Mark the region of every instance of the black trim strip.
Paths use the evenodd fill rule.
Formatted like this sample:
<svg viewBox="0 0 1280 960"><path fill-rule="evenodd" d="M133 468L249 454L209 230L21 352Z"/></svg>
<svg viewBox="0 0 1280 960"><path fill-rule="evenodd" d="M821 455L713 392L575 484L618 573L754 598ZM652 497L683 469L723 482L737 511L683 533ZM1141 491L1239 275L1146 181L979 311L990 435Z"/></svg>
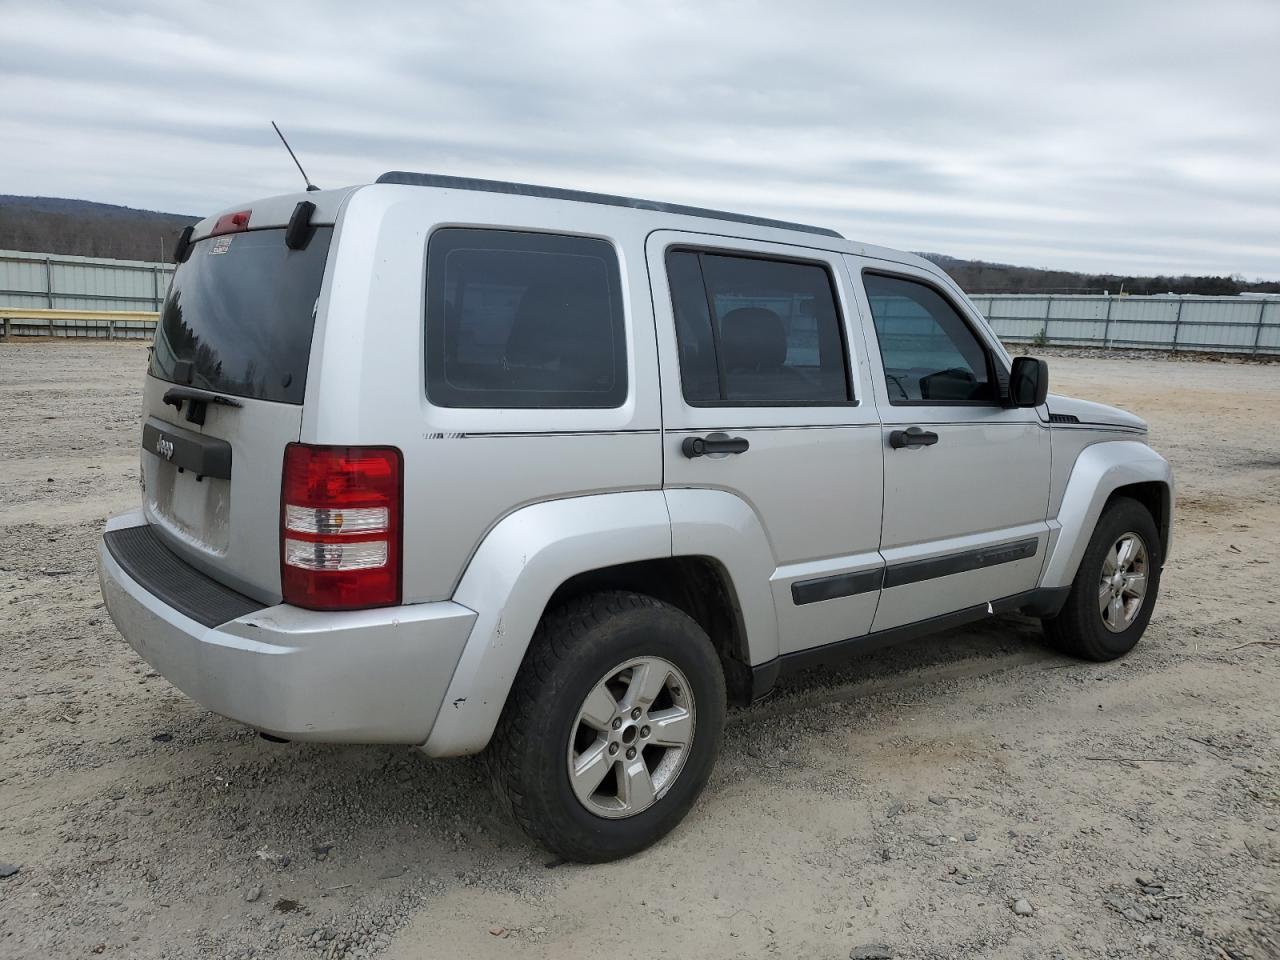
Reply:
<svg viewBox="0 0 1280 960"><path fill-rule="evenodd" d="M479 439L562 436L605 436L628 435L658 435L662 431L657 428L637 429L568 430L549 430L494 432L431 432L424 435L424 439Z"/></svg>
<svg viewBox="0 0 1280 960"><path fill-rule="evenodd" d="M878 421L855 423L776 425L725 426L709 427L669 427L667 432L673 434L691 434L702 435L709 432L769 432L807 430L838 430L872 428L880 429L883 425Z"/></svg>
<svg viewBox="0 0 1280 960"><path fill-rule="evenodd" d="M885 572L884 566L875 569L861 572L840 574L794 582L790 587L794 605L800 605L845 597L880 590Z"/></svg>
<svg viewBox="0 0 1280 960"><path fill-rule="evenodd" d="M1089 421L1079 421L1069 424L1051 420L1051 423L1056 427L1067 429L1083 429L1128 432L1138 434L1144 434L1148 431L1140 427L1113 423Z"/></svg>
<svg viewBox="0 0 1280 960"><path fill-rule="evenodd" d="M798 606L912 583L1015 561L1036 556L1039 542L1036 537L1010 543L965 551L940 557L916 561L908 561L867 571L844 573L794 582L791 586L793 603Z"/></svg>
<svg viewBox="0 0 1280 960"><path fill-rule="evenodd" d="M148 418L144 425L142 442L143 450L163 460L202 476L231 480L232 447L227 441L190 432L153 418Z"/></svg>
<svg viewBox="0 0 1280 960"><path fill-rule="evenodd" d="M1049 424L1035 416L1022 419L1005 419L993 421L974 419L946 420L932 417L915 419L901 418L881 422L884 427L894 429L913 425L934 427L941 426L980 426L986 429L1002 427L1023 427L1031 425L1047 428ZM1012 412L1016 410L1029 410L1034 408L1001 408L1002 412Z"/></svg>
<svg viewBox="0 0 1280 960"><path fill-rule="evenodd" d="M905 562L889 566L886 570L883 585L885 589L1015 561L1035 556L1038 549L1039 539L1029 538L1021 541L976 549L923 560Z"/></svg>
<svg viewBox="0 0 1280 960"><path fill-rule="evenodd" d="M901 642L909 641L1008 612L1021 611L1031 616L1047 617L1055 615L1061 608L1069 592L1068 588L1039 588L995 600L917 622L803 650L787 653L752 668L752 698L757 699L768 693L779 677L826 665L839 664L862 654Z"/></svg>
<svg viewBox="0 0 1280 960"><path fill-rule="evenodd" d="M108 552L124 572L150 594L185 616L207 627L213 627L263 609L263 605L210 578L181 559L166 546L149 524L109 531L103 535Z"/></svg>

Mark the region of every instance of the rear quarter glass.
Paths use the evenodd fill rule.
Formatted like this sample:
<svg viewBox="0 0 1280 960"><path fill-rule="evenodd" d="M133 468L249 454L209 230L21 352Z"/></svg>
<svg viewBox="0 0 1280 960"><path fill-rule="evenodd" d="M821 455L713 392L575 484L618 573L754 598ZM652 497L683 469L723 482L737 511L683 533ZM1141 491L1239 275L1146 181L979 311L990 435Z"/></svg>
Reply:
<svg viewBox="0 0 1280 960"><path fill-rule="evenodd" d="M311 348L316 306L332 236L332 227L319 227L303 250L292 250L286 245L284 228L243 232L207 238L195 244L187 261L178 266L160 315L149 371L159 379L231 395L301 405Z"/></svg>
<svg viewBox="0 0 1280 960"><path fill-rule="evenodd" d="M577 236L466 228L444 228L432 234L427 256L426 387L430 403L446 407L547 409L613 408L621 405L627 397L626 344L620 276L616 252L607 241Z"/></svg>

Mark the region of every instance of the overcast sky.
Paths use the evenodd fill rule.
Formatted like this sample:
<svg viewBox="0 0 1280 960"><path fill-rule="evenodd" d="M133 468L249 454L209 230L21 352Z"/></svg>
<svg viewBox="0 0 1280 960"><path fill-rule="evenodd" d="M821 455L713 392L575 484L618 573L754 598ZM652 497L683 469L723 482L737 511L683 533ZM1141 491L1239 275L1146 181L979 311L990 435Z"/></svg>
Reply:
<svg viewBox="0 0 1280 960"><path fill-rule="evenodd" d="M241 201L298 188L299 179L267 122L279 121L313 179L323 187L370 181L389 168L545 183L717 207L824 224L869 243L1036 266L1143 273L1235 273L1280 280L1280 2L954 3L718 3L389 3L197 2L67 3L0 0L5 46L0 71L0 193L65 196L201 215Z"/></svg>

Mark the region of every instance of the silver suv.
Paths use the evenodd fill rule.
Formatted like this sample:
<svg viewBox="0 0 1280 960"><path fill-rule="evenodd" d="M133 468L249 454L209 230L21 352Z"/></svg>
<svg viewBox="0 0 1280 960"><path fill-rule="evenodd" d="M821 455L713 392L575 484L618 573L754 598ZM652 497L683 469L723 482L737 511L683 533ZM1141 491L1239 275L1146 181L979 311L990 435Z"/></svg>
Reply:
<svg viewBox="0 0 1280 960"><path fill-rule="evenodd" d="M600 862L637 852L677 825L706 784L720 745L727 705L761 698L786 674L1013 609L1041 617L1053 643L1084 658L1107 661L1131 650L1149 622L1170 540L1173 477L1136 416L1099 404L1047 395L1044 361L1009 355L961 291L935 266L913 255L848 241L827 229L612 196L447 177L390 172L372 185L265 199L202 221L181 239L144 386L141 509L109 520L99 552L102 591L116 626L143 658L198 702L276 738L414 744L435 758L489 751L499 792L529 835L565 858Z"/></svg>

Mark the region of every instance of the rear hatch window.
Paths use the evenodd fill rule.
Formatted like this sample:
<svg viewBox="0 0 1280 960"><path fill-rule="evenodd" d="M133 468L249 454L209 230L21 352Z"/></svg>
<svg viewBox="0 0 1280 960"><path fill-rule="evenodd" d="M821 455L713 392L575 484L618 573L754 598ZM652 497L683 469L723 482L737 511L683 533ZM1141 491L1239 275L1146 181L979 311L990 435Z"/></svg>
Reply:
<svg viewBox="0 0 1280 960"><path fill-rule="evenodd" d="M149 371L160 380L242 397L294 404L302 404L317 303L333 227L320 227L302 251L287 248L283 228L250 231L207 238L193 245L188 261L179 265L162 309Z"/></svg>

